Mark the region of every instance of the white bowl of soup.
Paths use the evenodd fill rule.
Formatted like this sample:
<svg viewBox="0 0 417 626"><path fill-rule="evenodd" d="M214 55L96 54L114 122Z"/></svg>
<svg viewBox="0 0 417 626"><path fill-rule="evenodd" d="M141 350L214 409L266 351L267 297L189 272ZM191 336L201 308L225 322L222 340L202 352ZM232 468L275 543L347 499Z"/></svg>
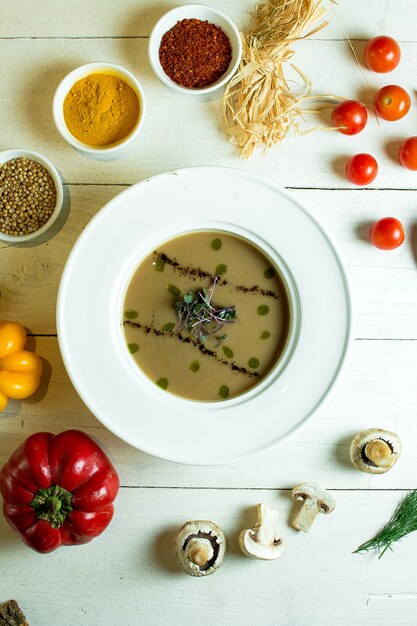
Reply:
<svg viewBox="0 0 417 626"><path fill-rule="evenodd" d="M212 167L195 167L162 174L132 186L109 202L87 225L71 251L62 275L57 304L58 338L63 360L76 390L91 412L118 437L143 451L165 459L188 464L222 464L245 460L283 441L315 415L339 380L352 339L352 309L349 285L341 257L330 235L316 217L294 197L274 184L240 170Z"/></svg>
<svg viewBox="0 0 417 626"><path fill-rule="evenodd" d="M297 327L297 308L293 301L295 297L288 273L277 257L273 260L249 234L240 229L226 230L196 229L178 235L160 243L141 260L129 279L123 303L123 321L125 344L133 360L152 385L177 397L197 402L223 402L249 392L259 385L285 363L285 354L291 347L295 337L293 330Z"/></svg>

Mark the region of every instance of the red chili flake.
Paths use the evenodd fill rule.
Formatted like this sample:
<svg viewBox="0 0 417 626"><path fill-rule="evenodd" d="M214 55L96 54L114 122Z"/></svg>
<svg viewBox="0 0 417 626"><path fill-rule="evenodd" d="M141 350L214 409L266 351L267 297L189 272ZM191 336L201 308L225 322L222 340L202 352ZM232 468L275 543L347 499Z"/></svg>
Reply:
<svg viewBox="0 0 417 626"><path fill-rule="evenodd" d="M226 71L231 61L232 51L229 39L220 27L210 23L193 18L181 20L173 27L163 35L159 50L159 59L164 71L170 79L182 86L189 88L201 88L215 83Z"/></svg>

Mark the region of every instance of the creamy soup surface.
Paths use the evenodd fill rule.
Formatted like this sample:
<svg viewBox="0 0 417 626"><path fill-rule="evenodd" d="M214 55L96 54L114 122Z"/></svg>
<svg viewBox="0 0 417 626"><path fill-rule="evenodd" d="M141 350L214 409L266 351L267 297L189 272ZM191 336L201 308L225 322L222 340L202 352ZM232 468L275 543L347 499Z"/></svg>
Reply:
<svg viewBox="0 0 417 626"><path fill-rule="evenodd" d="M291 316L287 290L279 273L269 258L247 240L221 231L197 231L177 237L162 244L142 261L132 277L124 300L124 330L127 347L141 370L159 387L178 396L199 401L220 401L242 394L256 385L271 371L285 348L289 333Z"/></svg>

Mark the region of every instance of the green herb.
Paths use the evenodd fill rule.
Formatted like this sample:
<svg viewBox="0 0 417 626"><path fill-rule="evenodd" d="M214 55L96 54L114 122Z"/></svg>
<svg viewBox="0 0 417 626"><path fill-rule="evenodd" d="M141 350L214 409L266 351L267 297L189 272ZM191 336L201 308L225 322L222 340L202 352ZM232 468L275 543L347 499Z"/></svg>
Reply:
<svg viewBox="0 0 417 626"><path fill-rule="evenodd" d="M381 558L388 548L392 551L392 544L412 532L417 531L417 490L413 490L407 494L399 505L391 518L378 534L372 539L360 545L353 553L359 553L368 551L376 548L379 554L378 558Z"/></svg>
<svg viewBox="0 0 417 626"><path fill-rule="evenodd" d="M269 313L269 309L268 305L260 305L257 309L257 311L259 315L264 316L268 314Z"/></svg>
<svg viewBox="0 0 417 626"><path fill-rule="evenodd" d="M161 272L163 272L165 268L165 261L160 257L158 257L153 263L153 265L156 271Z"/></svg>
<svg viewBox="0 0 417 626"><path fill-rule="evenodd" d="M227 271L227 266L224 264L219 264L216 268L215 273L216 271L216 274L221 276L225 274Z"/></svg>
<svg viewBox="0 0 417 626"><path fill-rule="evenodd" d="M211 245L212 249L216 251L217 251L222 247L222 243L221 239L217 238L216 238L212 240Z"/></svg>
<svg viewBox="0 0 417 626"><path fill-rule="evenodd" d="M268 331L263 331L261 334L260 338L263 340L268 339L270 336L270 332Z"/></svg>
<svg viewBox="0 0 417 626"><path fill-rule="evenodd" d="M156 380L156 385L157 385L161 388L165 390L167 389L168 385L168 380L165 378L160 378L157 382Z"/></svg>
<svg viewBox="0 0 417 626"><path fill-rule="evenodd" d="M228 358L232 358L234 354L232 350L227 346L223 346L223 351L226 357Z"/></svg>
<svg viewBox="0 0 417 626"><path fill-rule="evenodd" d="M179 288L172 284L168 284L167 287L167 291L171 293L173 296L178 297L180 294L181 293Z"/></svg>
<svg viewBox="0 0 417 626"><path fill-rule="evenodd" d="M213 282L209 288L204 288L196 294L193 290L184 294L182 300L178 300L175 304L178 316L178 328L180 333L182 329L185 329L199 339L204 341L210 336L216 336L216 334L225 324L234 322L237 317L237 312L234 306L228 306L224 307L216 306L212 303L212 299L215 287L221 276L216 275ZM217 337L220 343L223 337Z"/></svg>
<svg viewBox="0 0 417 626"><path fill-rule="evenodd" d="M192 372L196 372L200 369L200 365L199 365L198 361L194 361L190 364L190 368Z"/></svg>
<svg viewBox="0 0 417 626"><path fill-rule="evenodd" d="M257 358L253 357L249 359L248 362L249 367L253 369L257 369L259 367L260 363L260 362Z"/></svg>
<svg viewBox="0 0 417 626"><path fill-rule="evenodd" d="M135 343L129 343L127 346L130 353L132 354L136 353L139 349L139 345Z"/></svg>
<svg viewBox="0 0 417 626"><path fill-rule="evenodd" d="M264 273L265 278L270 279L271 279L275 276L275 272L274 268L270 267L265 270Z"/></svg>
<svg viewBox="0 0 417 626"><path fill-rule="evenodd" d="M220 387L219 392L219 396L224 399L228 398L229 394L229 388L225 385L224 385Z"/></svg>
<svg viewBox="0 0 417 626"><path fill-rule="evenodd" d="M132 320L138 317L138 312L134 310L126 310L125 313L125 318L131 320Z"/></svg>
<svg viewBox="0 0 417 626"><path fill-rule="evenodd" d="M161 328L162 331L166 332L170 332L174 329L175 325L175 323L169 322L167 323L165 323Z"/></svg>

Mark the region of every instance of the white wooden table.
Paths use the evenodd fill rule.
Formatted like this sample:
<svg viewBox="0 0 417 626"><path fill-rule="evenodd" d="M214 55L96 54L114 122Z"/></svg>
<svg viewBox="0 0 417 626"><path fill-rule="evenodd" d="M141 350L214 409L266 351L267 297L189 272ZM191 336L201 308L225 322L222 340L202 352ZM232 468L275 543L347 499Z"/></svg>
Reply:
<svg viewBox="0 0 417 626"><path fill-rule="evenodd" d="M56 164L66 185L66 214L51 237L37 245L0 247L0 318L20 320L34 336L29 341L46 360L42 385L34 397L23 403L11 402L0 418L0 467L22 440L35 431L79 428L100 439L121 475L122 486L110 529L87 546L63 549L44 557L29 550L0 518L0 602L15 597L25 611L32 626L179 626L203 623L215 626L344 626L348 624L415 625L417 621L417 535L408 537L379 562L374 555L352 555L352 550L382 527L408 488L417 487L417 174L403 169L395 162L400 139L416 134L417 16L416 0L340 0L336 11L360 58L367 38L386 33L399 40L403 56L400 66L390 76L366 73L371 89L394 82L406 87L412 95L412 111L401 122L378 125L372 116L365 131L353 138L325 132L289 139L266 155L244 162L223 136L220 99L200 104L177 96L157 81L147 61L147 38L156 19L177 2L145 0L58 1L47 0L0 1L0 149L24 147L42 152ZM270 453L245 464L210 468L181 466L155 459L128 446L104 429L78 398L66 374L58 350L55 321L56 292L65 259L82 228L103 205L129 185L161 171L196 164L228 165L259 173L287 187L322 218L341 247L353 285L356 308L355 340L352 356L340 386L318 418L293 439ZM143 134L122 157L108 161L84 157L63 141L52 124L51 103L55 87L67 72L80 64L103 59L126 66L138 76L146 92L148 112ZM298 44L296 62L312 79L315 93L331 93L371 102L371 96L331 8L327 9L331 24L312 39ZM185 520L210 518L225 530L229 547L223 568L207 579L193 579L177 571L171 557L172 534ZM356 431L373 426L397 431L403 440L403 455L394 469L385 476L370 477L355 470L349 462L349 444ZM238 552L238 531L253 524L256 504L261 501L281 509L287 552L277 563L251 561ZM297 481L317 481L333 491L338 503L333 515L318 519L308 536L289 527L294 508L289 493ZM379 252L365 241L369 223L388 214L400 218L406 230L406 243L395 252ZM342 173L348 155L365 151L376 155L381 170L371 189L352 188ZM226 11L243 29L256 0L204 0Z"/></svg>

